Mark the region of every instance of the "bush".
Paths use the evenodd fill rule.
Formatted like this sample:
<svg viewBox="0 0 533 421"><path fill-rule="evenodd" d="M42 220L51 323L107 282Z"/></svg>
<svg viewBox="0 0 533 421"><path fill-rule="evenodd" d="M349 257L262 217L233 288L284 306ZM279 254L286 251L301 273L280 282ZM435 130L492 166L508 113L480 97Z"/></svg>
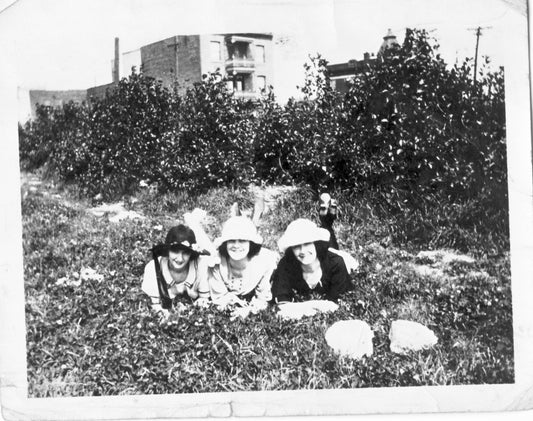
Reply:
<svg viewBox="0 0 533 421"><path fill-rule="evenodd" d="M108 198L134 192L142 182L156 185L160 191L179 190L201 190L223 186L241 187L251 182L306 184L316 192L325 189L336 189L360 196L371 195L383 214L397 217L398 223L394 238L405 238L415 231L425 239L442 226L451 227L443 241L460 248L470 247L472 239L466 240L464 230L489 236L493 226L501 227L501 238L494 241L505 246L508 235L504 95L503 70L488 72L484 66L476 82L471 79L470 60L452 67L446 65L424 30L408 30L403 45L390 48L353 78L347 94L332 90L325 59L318 55L305 65L306 77L302 89L303 101L290 100L283 106L276 103L272 92L256 103L235 100L219 73L206 76L182 95L141 74L124 79L102 99L83 106L68 104L62 108L38 107L38 118L21 130L21 161L30 170L46 163L62 180L78 182L90 195L101 193Z"/></svg>
<svg viewBox="0 0 533 421"><path fill-rule="evenodd" d="M255 173L251 164L252 136L255 129L254 110L250 103L236 100L226 87L225 81L216 73L204 77L202 83L195 84L180 100L179 114L175 116L177 124L169 131L165 132L160 141L162 145L159 149L162 156L159 171L156 165L154 169L159 176L157 180L168 189L205 190L206 188L220 186L242 186L253 180Z"/></svg>

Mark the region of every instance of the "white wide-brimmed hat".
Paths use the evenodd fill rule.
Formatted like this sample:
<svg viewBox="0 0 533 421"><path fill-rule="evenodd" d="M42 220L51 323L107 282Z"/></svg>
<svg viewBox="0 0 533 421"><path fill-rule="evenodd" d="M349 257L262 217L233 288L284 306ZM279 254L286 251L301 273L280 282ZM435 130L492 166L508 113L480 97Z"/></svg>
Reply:
<svg viewBox="0 0 533 421"><path fill-rule="evenodd" d="M244 216L235 216L227 220L224 224L222 231L221 236L215 240L215 246L218 247L228 240L245 240L261 245L264 239L259 234L255 225L251 219Z"/></svg>
<svg viewBox="0 0 533 421"><path fill-rule="evenodd" d="M285 252L287 248L302 244L318 241L329 241L330 237L329 231L323 228L319 228L315 223L307 219L300 218L290 223L282 236L278 241L278 247L281 253Z"/></svg>

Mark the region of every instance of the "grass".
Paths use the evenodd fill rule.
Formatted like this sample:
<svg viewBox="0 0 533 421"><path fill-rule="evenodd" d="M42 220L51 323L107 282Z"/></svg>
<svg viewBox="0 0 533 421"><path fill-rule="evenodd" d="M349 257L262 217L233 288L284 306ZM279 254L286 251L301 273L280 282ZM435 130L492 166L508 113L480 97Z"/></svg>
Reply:
<svg viewBox="0 0 533 421"><path fill-rule="evenodd" d="M187 305L164 325L150 312L147 299L139 289L144 266L150 258L149 249L154 243L162 241L168 228L194 207L203 207L212 217L207 227L210 238L216 237L232 203L237 200L252 207L252 195L245 190L215 189L196 197L181 193L158 195L147 190L127 202L127 206L147 216L142 220L126 220L112 224L85 211L92 204L78 199L68 190L57 191L45 185L32 191L24 187L22 208L29 396L36 397L272 390L504 383L514 382L509 253L485 253L479 245L468 254L478 257L472 264L433 262L431 268L439 271L439 276L419 272L416 267L432 263L416 258L416 253L436 243L420 244L412 241L398 242L394 234L396 219L384 219L363 199L349 200L338 192L343 210L338 224L339 242L362 262L354 277L356 289L344 296L337 311L293 321L280 320L273 307L243 320L230 320L229 314L212 308L202 309ZM374 354L360 361L337 356L324 340L325 331L336 321L354 318L366 321L374 331ZM286 224L297 217L308 217L315 214L313 192L299 189L278 199L274 210L266 215L260 227L266 246L273 249ZM392 321L399 318L421 322L433 330L440 340L435 347L405 355L393 354L389 348L388 330ZM78 284L56 283L62 276L76 282L80 269L90 267L103 276L104 281L86 280Z"/></svg>

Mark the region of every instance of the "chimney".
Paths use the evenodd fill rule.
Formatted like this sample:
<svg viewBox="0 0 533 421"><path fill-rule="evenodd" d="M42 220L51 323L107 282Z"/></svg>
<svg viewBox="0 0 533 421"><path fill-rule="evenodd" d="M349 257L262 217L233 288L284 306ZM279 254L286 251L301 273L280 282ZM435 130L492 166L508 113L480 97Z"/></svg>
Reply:
<svg viewBox="0 0 533 421"><path fill-rule="evenodd" d="M369 61L370 59L370 54L367 52L365 52L364 55L364 61Z"/></svg>
<svg viewBox="0 0 533 421"><path fill-rule="evenodd" d="M114 60L113 61L112 79L113 83L118 83L120 78L120 63L119 42L119 38L115 36Z"/></svg>

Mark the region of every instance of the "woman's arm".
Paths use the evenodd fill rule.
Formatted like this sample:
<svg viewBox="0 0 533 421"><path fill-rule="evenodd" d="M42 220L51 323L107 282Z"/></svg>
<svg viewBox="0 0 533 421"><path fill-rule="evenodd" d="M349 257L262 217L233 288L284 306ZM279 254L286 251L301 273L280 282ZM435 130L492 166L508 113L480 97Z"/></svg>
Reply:
<svg viewBox="0 0 533 421"><path fill-rule="evenodd" d="M209 299L210 295L209 285L208 278L208 269L207 258L200 256L196 262L196 277L194 283L191 285L187 285L187 291L189 295L192 299L201 299L205 300Z"/></svg>
<svg viewBox="0 0 533 421"><path fill-rule="evenodd" d="M213 303L221 307L225 307L229 305L237 303L238 304L242 303L242 300L238 298L236 294L230 292L227 288L222 278L222 274L220 272L220 265L216 264L214 267L210 267L208 271L208 281L210 294L212 299Z"/></svg>
<svg viewBox="0 0 533 421"><path fill-rule="evenodd" d="M276 303L279 304L287 302L292 302L294 297L294 292L292 286L294 279L291 279L290 270L289 272L288 267L286 261L282 258L279 263L277 267L272 274L271 283L272 284L271 289L272 295Z"/></svg>
<svg viewBox="0 0 533 421"><path fill-rule="evenodd" d="M159 304L160 302L159 291L157 285L157 279L155 271L155 264L152 259L145 267L143 277L141 288L143 292L151 298L152 304Z"/></svg>
<svg viewBox="0 0 533 421"><path fill-rule="evenodd" d="M326 292L326 298L335 302L348 288L349 282L349 276L343 258L340 256L332 253L328 254L327 259L327 269L326 276L328 276L328 281L329 287Z"/></svg>

